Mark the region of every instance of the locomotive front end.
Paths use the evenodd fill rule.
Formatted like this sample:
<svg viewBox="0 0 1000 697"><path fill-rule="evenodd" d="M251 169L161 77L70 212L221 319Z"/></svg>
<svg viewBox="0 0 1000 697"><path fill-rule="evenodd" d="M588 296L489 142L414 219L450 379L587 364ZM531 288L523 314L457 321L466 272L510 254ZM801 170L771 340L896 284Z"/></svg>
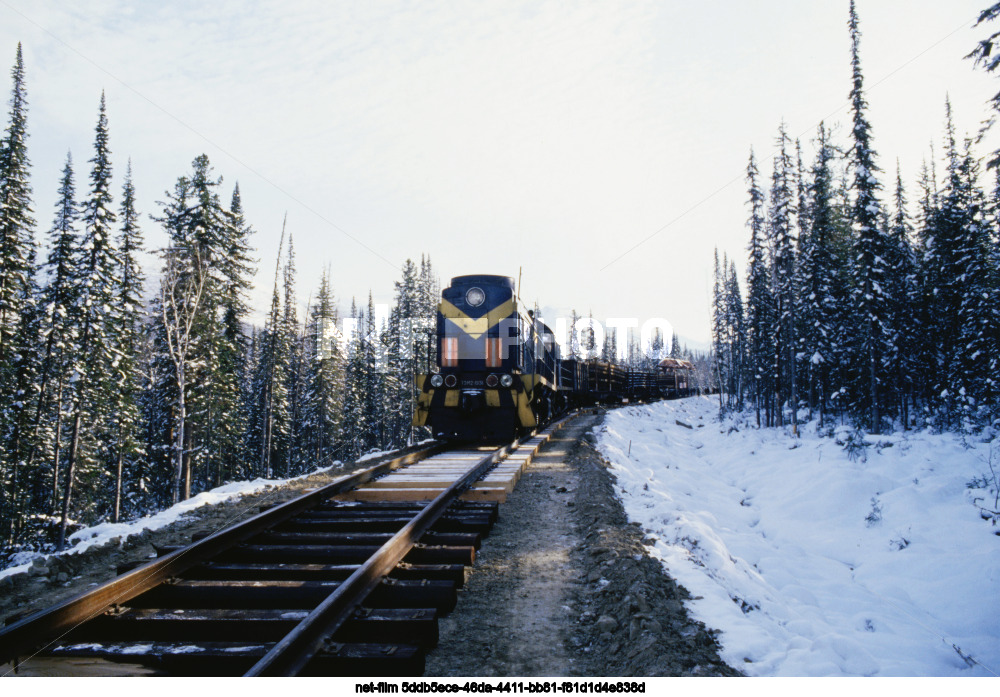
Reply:
<svg viewBox="0 0 1000 697"><path fill-rule="evenodd" d="M416 376L419 393L413 420L415 426L429 426L435 438L468 441L500 441L509 439L521 429L535 426L535 417L531 407L531 383L522 379L523 341L513 279L504 276L472 275L453 278L450 286L444 290L438 310L436 327L438 364L430 374Z"/></svg>

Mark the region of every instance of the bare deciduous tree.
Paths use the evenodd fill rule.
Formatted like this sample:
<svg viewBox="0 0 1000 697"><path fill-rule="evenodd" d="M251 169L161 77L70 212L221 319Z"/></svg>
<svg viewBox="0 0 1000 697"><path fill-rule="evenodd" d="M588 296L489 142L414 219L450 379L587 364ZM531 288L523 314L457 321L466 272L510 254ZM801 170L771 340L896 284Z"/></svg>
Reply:
<svg viewBox="0 0 1000 697"><path fill-rule="evenodd" d="M164 251L165 263L160 295L161 313L168 353L175 370L175 382L178 392L174 445L175 465L172 482L172 502L177 503L181 498L181 480L185 481L184 500L190 495L190 472L185 472L185 458L184 437L187 424L186 390L195 340L192 332L199 310L209 271L203 264L197 249L172 247Z"/></svg>

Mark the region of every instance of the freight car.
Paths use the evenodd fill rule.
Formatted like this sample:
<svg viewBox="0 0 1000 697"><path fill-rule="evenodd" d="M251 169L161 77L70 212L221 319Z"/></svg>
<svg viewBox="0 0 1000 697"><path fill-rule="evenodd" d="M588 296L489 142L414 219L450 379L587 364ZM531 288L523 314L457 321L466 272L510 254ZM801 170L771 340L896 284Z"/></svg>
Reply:
<svg viewBox="0 0 1000 697"><path fill-rule="evenodd" d="M501 441L529 431L570 408L598 403L615 403L689 394L691 363L666 358L655 371L637 370L593 360L562 359L552 329L519 306L512 277L489 275L468 275L453 278L449 287L443 290L436 318L437 362L428 373L415 376L419 393L413 419L414 426L428 426L436 438L467 441Z"/></svg>
<svg viewBox="0 0 1000 697"><path fill-rule="evenodd" d="M678 397L690 395L693 391L692 380L694 366L690 361L672 358L665 358L659 362L655 376L657 393L663 397Z"/></svg>

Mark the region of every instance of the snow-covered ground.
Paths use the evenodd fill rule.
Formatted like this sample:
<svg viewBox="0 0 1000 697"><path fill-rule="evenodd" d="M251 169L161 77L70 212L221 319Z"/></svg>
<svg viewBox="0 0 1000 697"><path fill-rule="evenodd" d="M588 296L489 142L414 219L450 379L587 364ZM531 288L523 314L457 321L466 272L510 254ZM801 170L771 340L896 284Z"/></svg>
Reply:
<svg viewBox="0 0 1000 697"><path fill-rule="evenodd" d="M157 530L173 523L182 516L204 506L213 505L248 494L256 493L270 487L280 487L310 476L328 471L343 464L338 460L331 466L318 468L303 475L286 479L269 479L259 478L249 481L233 482L199 494L159 512L136 520L120 523L104 523L85 528L69 536L67 549L61 554L78 554L90 548L117 539L123 540L130 535L147 530ZM6 568L0 569L0 578L13 574L25 572L29 569L34 558L52 556L27 552L15 555L14 562ZM374 451L356 459L357 464L386 456L394 451ZM413 445L424 445L434 441L428 438Z"/></svg>
<svg viewBox="0 0 1000 697"><path fill-rule="evenodd" d="M915 433L868 437L867 460L851 460L840 444L849 430L839 427L835 437L818 437L814 423L803 427L800 439L781 429L758 429L741 417L718 422L718 399L693 398L611 411L598 431L599 449L611 463L629 519L640 523L655 541L650 550L695 598L687 605L697 618L720 631L725 661L755 676L994 676L1000 673L1000 539L990 521L982 519L974 498L988 496L985 489L969 489L968 482L990 474L990 448L995 472L1000 473L1000 446L950 434ZM993 494L983 503L992 508Z"/></svg>
<svg viewBox="0 0 1000 697"><path fill-rule="evenodd" d="M157 530L175 522L182 516L204 506L215 505L244 495L258 492L271 487L279 487L309 476L332 469L333 466L319 469L299 477L278 480L258 478L254 480L230 483L199 494L157 513L133 521L118 523L104 523L82 529L69 536L67 549L60 554L78 554L92 547L105 544L116 539L123 540L130 535L139 533L145 530ZM4 569L0 569L0 578L13 574L26 572L30 567L34 557L49 556L36 553L19 553L14 564Z"/></svg>

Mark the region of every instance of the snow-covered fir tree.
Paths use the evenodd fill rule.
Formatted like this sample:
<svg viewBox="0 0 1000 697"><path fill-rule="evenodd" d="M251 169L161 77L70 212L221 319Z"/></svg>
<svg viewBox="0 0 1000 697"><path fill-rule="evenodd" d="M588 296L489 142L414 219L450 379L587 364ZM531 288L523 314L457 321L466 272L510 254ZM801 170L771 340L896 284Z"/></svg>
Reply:
<svg viewBox="0 0 1000 697"><path fill-rule="evenodd" d="M112 522L118 522L125 508L128 513L137 513L137 497L131 496L123 503L123 491L126 481L135 488L124 493L130 494L140 490L146 478L145 458L139 434L140 420L138 396L142 386L142 376L137 358L142 337L141 315L144 292L144 273L140 264L140 255L143 249L143 235L139 225L139 214L136 207L131 160L127 168L120 210L120 228L117 240L120 267L117 278L115 313L111 318L117 354L115 365L115 378L118 390L113 394L111 409L112 443L111 454L114 467L115 493L111 514Z"/></svg>
<svg viewBox="0 0 1000 697"><path fill-rule="evenodd" d="M288 371L288 348L286 344L285 324L279 290L279 280L282 274L280 259L284 243L283 232L276 265L271 307L265 326L259 335L259 350L255 374L251 387L252 398L247 441L249 455L257 464L257 476L272 477L277 468L283 468L287 461L288 403L285 377Z"/></svg>
<svg viewBox="0 0 1000 697"><path fill-rule="evenodd" d="M350 317L357 322L355 332L347 340L345 385L343 397L343 414L339 438L341 457L346 460L355 458L365 451L369 424L366 420L368 414L365 409L365 392L367 388L366 367L363 336L365 319L363 311L359 310L356 301L352 297Z"/></svg>
<svg viewBox="0 0 1000 697"><path fill-rule="evenodd" d="M779 425L783 424L783 411L786 400L791 409L793 430L797 427L796 410L797 399L795 353L797 341L795 335L796 307L795 266L796 268L793 211L794 202L793 191L794 166L788 149L790 144L783 123L779 129L778 144L772 175L771 202L768 213L767 226L769 245L772 254L771 267L775 314L773 320L774 351L772 380L775 391L776 413Z"/></svg>
<svg viewBox="0 0 1000 697"><path fill-rule="evenodd" d="M234 187L229 210L230 216L222 230L226 237L221 244L225 252L220 259L221 281L218 300L221 328L218 338L218 361L214 400L218 411L214 433L216 453L212 479L214 484L246 478L251 472L248 461L242 455L242 445L248 426L247 380L250 373L247 339L244 326L251 311L247 300L256 268L251 241L253 230L245 219L239 185Z"/></svg>
<svg viewBox="0 0 1000 697"><path fill-rule="evenodd" d="M35 294L33 272L35 253L32 190L29 180L30 166L27 150L27 102L22 47L18 44L14 66L11 71L12 87L7 124L0 142L0 449L0 538L12 542L23 526L25 515L23 500L26 487L24 468L25 450L30 447L26 434L30 419L28 408L33 396L34 344L37 325L34 303Z"/></svg>
<svg viewBox="0 0 1000 697"><path fill-rule="evenodd" d="M48 256L41 273L48 279L40 294L40 348L39 391L34 409L35 433L27 464L29 468L37 462L39 478L46 483L35 495L33 509L51 514L57 510L61 484L60 478L65 434L64 411L73 361L71 353L77 337L77 327L73 320L79 289L76 283L75 255L78 245L79 212L76 200L72 159L68 153L59 186L54 220L49 235Z"/></svg>
<svg viewBox="0 0 1000 697"><path fill-rule="evenodd" d="M304 459L316 466L327 466L336 459L338 433L341 423L341 413L340 406L343 393L343 361L336 335L338 315L329 279L328 272L324 272L310 311L306 332L305 354L307 358L306 375L301 428L303 455Z"/></svg>
<svg viewBox="0 0 1000 697"><path fill-rule="evenodd" d="M889 297L891 301L891 320L892 336L889 344L891 352L889 356L889 383L896 402L894 410L899 416L905 429L910 424L910 408L919 369L916 353L917 333L922 329L913 316L913 310L919 302L916 265L912 243L913 229L907 209L907 201L898 161L893 212L889 227L890 240L888 266Z"/></svg>
<svg viewBox="0 0 1000 697"><path fill-rule="evenodd" d="M386 416L384 412L385 376L382 367L384 363L384 336L386 327L380 325L379 320L376 316L373 295L369 290L367 310L365 314L360 347L363 367L360 385L362 386L362 412L367 428L361 435L362 452L385 449L387 445L386 440Z"/></svg>
<svg viewBox="0 0 1000 697"><path fill-rule="evenodd" d="M866 365L867 375L858 380L858 404L870 412L869 427L875 432L881 431L882 398L881 389L886 375L886 363L891 352L889 320L890 300L887 296L888 257L889 253L888 235L881 225L882 209L877 195L881 189L869 122L860 61L860 33L854 0L851 0L849 24L851 42L852 88L850 94L852 109L852 139L851 162L853 170L852 191L854 195L852 213L854 236L853 269L857 315L855 320L856 336L854 359Z"/></svg>
<svg viewBox="0 0 1000 697"><path fill-rule="evenodd" d="M773 373L771 369L774 355L773 326L776 318L772 286L772 274L767 255L764 211L765 195L759 184L759 171L753 151L751 151L746 174L749 195L750 215L747 223L750 231L749 258L748 262L746 331L747 335L748 377L747 383L754 403L758 426L761 425L761 408L765 409L765 425L772 425L772 405Z"/></svg>
<svg viewBox="0 0 1000 697"><path fill-rule="evenodd" d="M115 373L119 349L115 327L119 279L121 265L114 243L115 213L112 208L112 174L105 98L102 93L91 166L89 194L80 207L83 232L76 266L78 291L73 321L78 325L78 338L72 350L73 362L71 384L71 417L58 546L62 548L70 515L86 520L95 520L99 515L99 499L104 490L102 475L114 458L111 446L113 435L112 414L118 388Z"/></svg>
<svg viewBox="0 0 1000 697"><path fill-rule="evenodd" d="M719 397L720 411L724 408L724 395L728 384L731 367L727 342L729 332L726 311L726 277L725 262L720 261L717 247L714 252L712 307L712 349L716 374L716 379L720 387Z"/></svg>
<svg viewBox="0 0 1000 697"><path fill-rule="evenodd" d="M845 297L838 297L836 279L838 262L835 250L835 243L838 233L834 200L833 164L835 151L829 140L829 131L820 123L816 140L817 152L811 171L811 181L808 187L806 205L808 210L807 223L800 232L799 291L801 295L800 314L800 347L804 357L807 379L809 410L818 410L821 425L824 419L825 407L830 391L831 370L836 366L839 359L841 336L838 332L841 322L838 318L845 306Z"/></svg>
<svg viewBox="0 0 1000 697"><path fill-rule="evenodd" d="M293 236L289 235L288 251L283 272L283 310L280 330L282 348L285 358L277 378L283 382L283 390L287 406L285 407L286 419L283 463L280 470L280 476L291 476L300 473L305 464L303 459L302 436L303 401L306 388L306 371L304 349L304 337L298 319L295 282L296 277Z"/></svg>
<svg viewBox="0 0 1000 697"><path fill-rule="evenodd" d="M730 406L737 409L743 409L743 381L745 377L746 349L746 331L744 305L735 263L730 261L724 284L724 303L727 337L726 343L728 356L729 374L726 390L730 400Z"/></svg>
<svg viewBox="0 0 1000 697"><path fill-rule="evenodd" d="M414 328L428 323L420 305L419 271L415 263L408 258L403 264L400 280L395 282L395 296L389 322L385 386L388 438L389 447L399 447L407 444L410 439L411 423L416 394L415 376L418 372L416 346L421 340Z"/></svg>

